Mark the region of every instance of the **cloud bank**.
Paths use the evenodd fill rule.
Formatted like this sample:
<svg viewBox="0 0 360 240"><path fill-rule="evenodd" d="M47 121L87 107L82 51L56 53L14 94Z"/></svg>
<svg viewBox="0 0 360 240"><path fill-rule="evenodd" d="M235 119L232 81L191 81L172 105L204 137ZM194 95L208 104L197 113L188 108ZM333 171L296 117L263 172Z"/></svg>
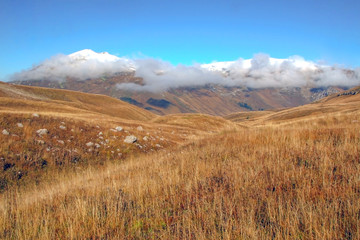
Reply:
<svg viewBox="0 0 360 240"><path fill-rule="evenodd" d="M339 86L349 87L360 85L360 68L352 69L348 69L337 66L330 66L317 64L313 62L307 61L298 56L289 57L288 59L275 59L265 54L257 54L251 59L245 60L241 58L232 62L216 62L209 64L194 64L191 66L180 65L174 66L168 62L152 58L134 59L119 58L112 56L109 61L104 60L105 55L101 55L101 59L97 58L97 53L93 52L90 58L75 58L71 55L57 55L35 66L29 70L25 70L14 74L10 79L14 81L39 80L64 81L69 77L81 81L92 78L97 78L106 75L112 75L119 72L130 71L135 71L135 76L143 78L143 85L132 83L117 84L117 88L125 90L159 92L181 87L202 86L208 84L219 84L225 86L244 86L253 88L282 87L301 87L305 86L316 87Z"/></svg>

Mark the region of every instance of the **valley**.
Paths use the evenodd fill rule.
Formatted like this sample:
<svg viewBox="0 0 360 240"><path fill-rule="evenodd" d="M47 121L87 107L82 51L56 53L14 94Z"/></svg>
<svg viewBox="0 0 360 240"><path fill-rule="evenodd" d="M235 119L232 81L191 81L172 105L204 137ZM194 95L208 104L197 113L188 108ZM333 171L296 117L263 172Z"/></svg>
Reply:
<svg viewBox="0 0 360 240"><path fill-rule="evenodd" d="M87 239L223 239L356 239L360 237L359 227L360 199L359 191L360 137L360 100L359 87L340 92L306 105L289 108L234 113L222 112L223 117L197 113L179 113L178 110L163 116L121 100L103 95L56 89L0 83L0 165L0 239L62 239L66 238ZM152 100L150 106L160 108L167 102ZM146 99L160 99L149 95Z"/></svg>

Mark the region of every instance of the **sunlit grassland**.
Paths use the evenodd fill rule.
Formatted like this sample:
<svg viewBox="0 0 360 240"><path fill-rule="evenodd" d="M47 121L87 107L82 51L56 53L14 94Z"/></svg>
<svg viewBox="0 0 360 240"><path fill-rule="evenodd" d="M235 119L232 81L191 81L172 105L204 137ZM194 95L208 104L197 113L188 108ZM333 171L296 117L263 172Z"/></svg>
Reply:
<svg viewBox="0 0 360 240"><path fill-rule="evenodd" d="M226 131L189 142L184 146L173 146L161 151L145 154L130 155L122 161L108 161L101 167L89 166L77 171L54 173L52 178L32 188L10 188L1 194L0 238L11 239L97 239L105 238L124 239L360 239L360 125L358 112L277 124Z"/></svg>

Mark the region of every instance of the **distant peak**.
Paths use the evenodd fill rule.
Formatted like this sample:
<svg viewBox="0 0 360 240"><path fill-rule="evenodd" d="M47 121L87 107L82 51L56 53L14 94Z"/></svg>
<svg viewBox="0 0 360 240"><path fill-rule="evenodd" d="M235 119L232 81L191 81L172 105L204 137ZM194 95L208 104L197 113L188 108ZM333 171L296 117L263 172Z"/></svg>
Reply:
<svg viewBox="0 0 360 240"><path fill-rule="evenodd" d="M83 61L90 60L96 60L100 62L113 62L119 60L120 58L114 55L112 55L107 52L96 53L96 52L90 49L83 49L85 50L78 51L69 55L69 57L75 60L85 60Z"/></svg>

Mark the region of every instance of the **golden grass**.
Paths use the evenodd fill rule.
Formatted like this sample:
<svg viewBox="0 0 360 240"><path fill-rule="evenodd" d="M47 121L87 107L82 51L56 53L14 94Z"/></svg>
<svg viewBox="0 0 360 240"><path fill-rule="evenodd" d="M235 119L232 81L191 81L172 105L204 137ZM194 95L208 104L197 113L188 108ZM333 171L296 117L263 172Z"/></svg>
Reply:
<svg viewBox="0 0 360 240"><path fill-rule="evenodd" d="M122 162L112 162L100 169L91 168L69 174L61 173L34 189L10 189L2 195L2 205L0 225L0 237L7 239L68 239L98 239L102 238L125 239L360 239L360 124L352 119L355 116L349 115L337 120L345 121L346 125L335 119L320 119L316 122L303 122L297 126L268 126L222 133L169 151L143 156L132 157Z"/></svg>
<svg viewBox="0 0 360 240"><path fill-rule="evenodd" d="M122 118L122 113L111 114L102 110L100 106L112 102L105 99L101 105L92 107L91 95L81 101L51 100L55 96L44 95L41 89L30 90L22 88L21 97L40 96L44 99L14 101L13 105L3 104L0 116L0 131L7 129L10 135L0 135L0 186L0 239L360 239L360 117L359 106L352 96L338 102L331 98L329 103L321 102L297 108L262 114L253 114L255 121L249 121L240 114L242 127L220 118L197 114L151 117L149 122L138 121L138 110L130 114L130 119ZM132 133L139 138L138 144L124 144L123 139ZM41 128L48 128L49 134L40 138L35 132ZM100 144L101 148L90 150L86 145L89 141ZM119 125L123 126L126 131L114 132L109 129ZM59 91L55 97L75 95ZM52 112L46 110L46 106L60 106ZM37 110L41 117L34 117L30 114ZM19 122L24 123L22 129L15 125ZM65 125L67 129L60 129L59 125ZM144 129L138 130L140 124ZM150 137L146 142L144 136Z"/></svg>

